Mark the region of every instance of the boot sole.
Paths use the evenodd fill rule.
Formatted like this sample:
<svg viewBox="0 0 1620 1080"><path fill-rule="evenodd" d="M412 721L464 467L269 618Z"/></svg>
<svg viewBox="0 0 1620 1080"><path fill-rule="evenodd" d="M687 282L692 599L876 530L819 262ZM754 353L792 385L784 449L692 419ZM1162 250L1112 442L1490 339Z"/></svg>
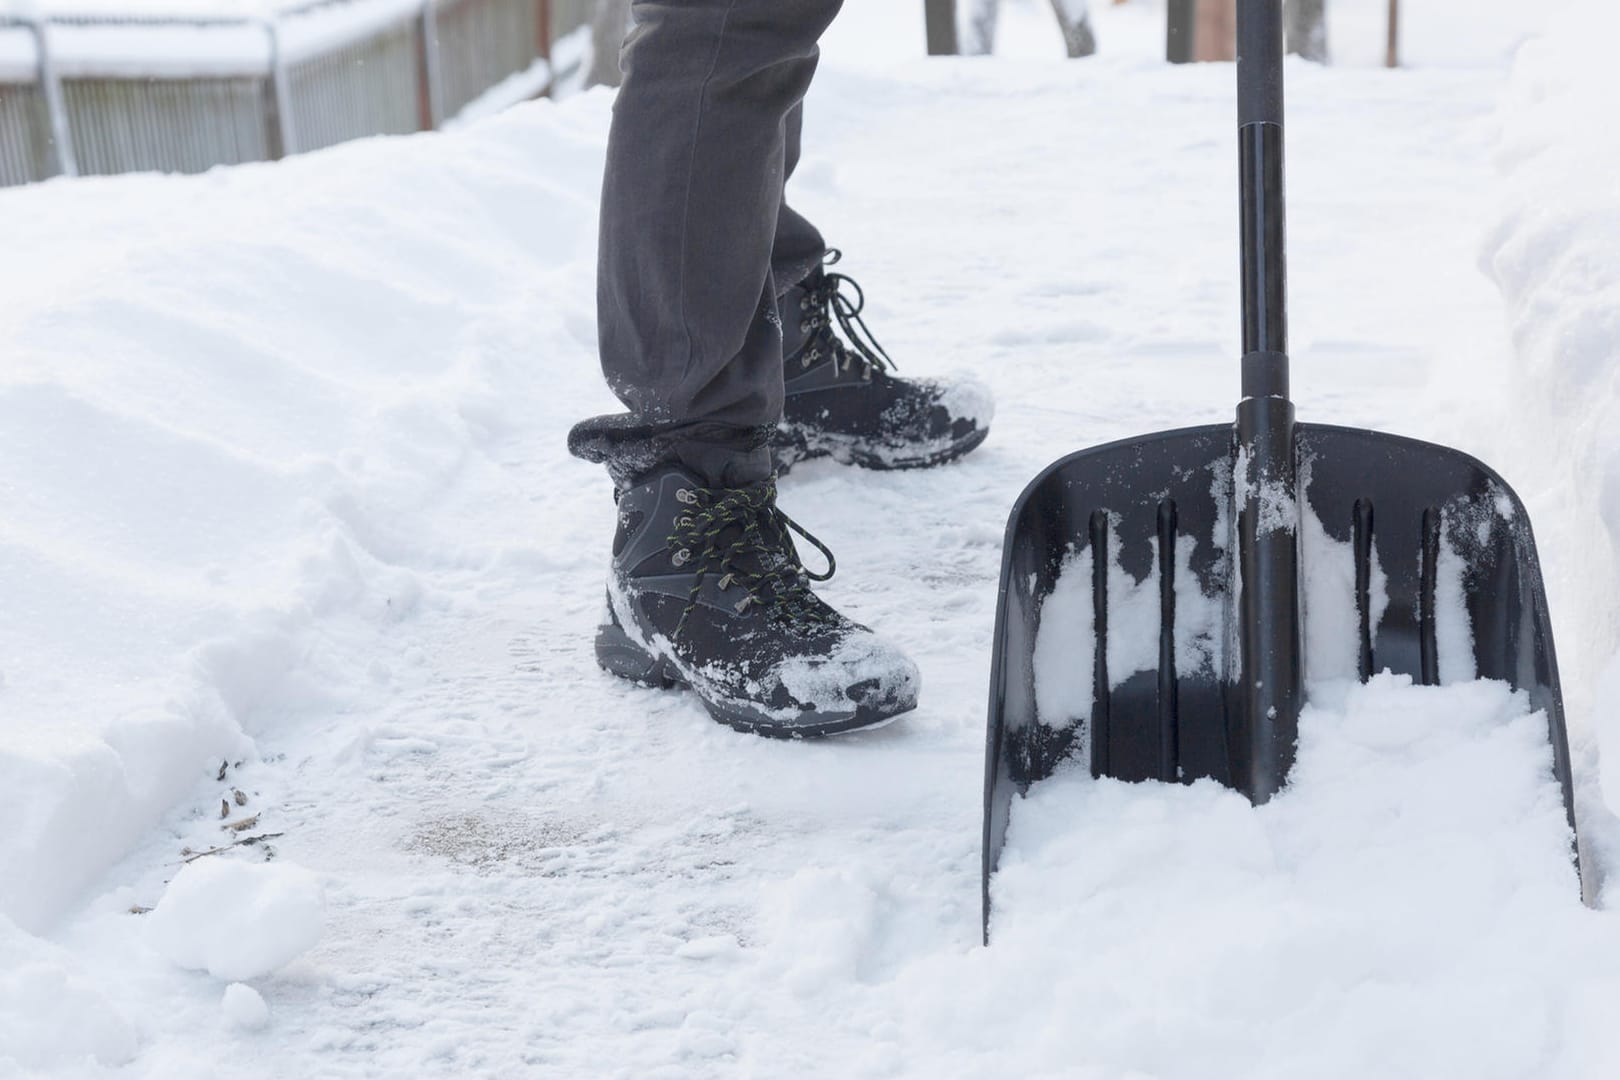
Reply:
<svg viewBox="0 0 1620 1080"><path fill-rule="evenodd" d="M862 703L851 712L828 713L806 712L789 723L739 702L711 699L695 690L671 660L653 654L632 639L610 612L610 621L599 626L595 644L597 662L608 673L646 687L666 690L691 689L715 720L738 731L774 738L813 738L882 727L915 708L915 703L900 709L889 709Z"/></svg>
<svg viewBox="0 0 1620 1080"><path fill-rule="evenodd" d="M981 428L959 441L948 445L928 455L898 460L859 450L854 445L830 440L815 446L802 435L778 430L773 448L773 457L778 476L785 475L795 465L803 461L829 457L843 464L879 471L899 471L927 468L950 463L975 449L988 438L989 428Z"/></svg>

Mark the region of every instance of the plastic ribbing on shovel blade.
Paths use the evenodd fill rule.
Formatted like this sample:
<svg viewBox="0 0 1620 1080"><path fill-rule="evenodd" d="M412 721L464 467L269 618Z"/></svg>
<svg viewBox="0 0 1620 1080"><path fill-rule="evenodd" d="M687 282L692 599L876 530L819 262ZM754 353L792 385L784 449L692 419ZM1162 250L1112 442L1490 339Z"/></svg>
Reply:
<svg viewBox="0 0 1620 1080"><path fill-rule="evenodd" d="M1438 635L1437 620L1437 580L1442 518L1440 512L1434 507L1425 508L1422 516L1421 557L1421 574L1419 604L1421 681L1423 685L1439 685Z"/></svg>
<svg viewBox="0 0 1620 1080"><path fill-rule="evenodd" d="M1160 586L1160 626L1158 688L1159 726L1159 780L1175 783L1180 777L1179 719L1179 702L1175 646L1177 509L1173 500L1160 501L1157 518L1159 578Z"/></svg>
<svg viewBox="0 0 1620 1080"><path fill-rule="evenodd" d="M1108 620L1109 523L1106 512L1096 511L1089 518L1089 537L1092 553L1094 621L1094 691L1091 724L1091 765L1093 775L1099 777L1110 775L1110 686L1107 660Z"/></svg>
<svg viewBox="0 0 1620 1080"><path fill-rule="evenodd" d="M1372 503L1366 499L1356 499L1353 508L1353 544L1355 579L1355 594L1359 626L1358 673L1361 682L1369 681L1373 673L1371 590L1373 533L1374 516Z"/></svg>

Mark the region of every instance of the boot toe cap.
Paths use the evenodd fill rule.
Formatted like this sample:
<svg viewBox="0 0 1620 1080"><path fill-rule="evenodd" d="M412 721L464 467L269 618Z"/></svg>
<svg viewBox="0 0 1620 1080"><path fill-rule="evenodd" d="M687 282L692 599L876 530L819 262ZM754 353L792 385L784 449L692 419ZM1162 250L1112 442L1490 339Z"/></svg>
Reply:
<svg viewBox="0 0 1620 1080"><path fill-rule="evenodd" d="M799 708L816 715L863 714L874 722L915 708L921 678L915 663L897 648L870 631L856 630L846 635L830 652L823 656L790 658L782 662L774 673L782 689Z"/></svg>
<svg viewBox="0 0 1620 1080"><path fill-rule="evenodd" d="M964 374L958 374L935 381L936 395L935 406L943 409L953 423L968 422L973 429L987 430L994 417L995 408L994 397L989 387L975 376Z"/></svg>

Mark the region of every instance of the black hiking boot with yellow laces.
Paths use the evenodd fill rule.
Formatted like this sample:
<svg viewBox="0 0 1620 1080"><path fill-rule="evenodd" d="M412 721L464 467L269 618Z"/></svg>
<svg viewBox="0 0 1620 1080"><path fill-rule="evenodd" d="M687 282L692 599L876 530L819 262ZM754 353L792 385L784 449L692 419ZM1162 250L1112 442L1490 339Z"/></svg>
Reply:
<svg viewBox="0 0 1620 1080"><path fill-rule="evenodd" d="M949 462L971 451L987 438L994 403L986 387L972 378L910 379L894 375L894 363L870 333L861 317L865 296L850 277L818 268L803 282L788 291L778 304L783 326L785 398L783 416L771 446L779 472L806 458L829 456L841 462L876 469L918 468ZM828 262L837 262L838 252L831 251Z"/></svg>
<svg viewBox="0 0 1620 1080"><path fill-rule="evenodd" d="M691 687L714 718L737 729L778 737L821 736L880 724L915 707L919 681L916 666L894 647L831 608L810 589L810 580L826 580L834 566L829 550L777 510L773 480L736 488L708 487L686 470L669 465L637 480L617 495L618 525L608 588L608 617L596 636L597 661L609 672L656 688ZM827 557L827 574L811 575L800 562L789 529L799 532Z"/></svg>

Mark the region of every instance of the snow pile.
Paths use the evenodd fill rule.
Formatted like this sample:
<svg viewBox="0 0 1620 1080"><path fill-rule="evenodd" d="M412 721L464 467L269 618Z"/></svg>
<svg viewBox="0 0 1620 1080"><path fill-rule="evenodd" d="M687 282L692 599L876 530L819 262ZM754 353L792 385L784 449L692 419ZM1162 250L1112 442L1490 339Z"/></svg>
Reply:
<svg viewBox="0 0 1620 1080"><path fill-rule="evenodd" d="M1016 805L994 897L991 950L969 964L984 981L959 1001L962 985L925 993L917 1019L945 1039L953 1018L971 1013L1009 1049L1038 1047L1043 1060L1065 1060L1069 1076L1120 1076L1137 1069L1156 1076L1599 1076L1620 1051L1608 1012L1620 987L1620 944L1609 921L1581 907L1559 787L1552 775L1543 719L1501 683L1479 682L1429 689L1385 675L1368 684L1318 683L1301 723L1301 751L1289 789L1260 810L1214 783L1129 785L1070 772L1038 785ZM961 1076L993 1063L989 1054L963 1062Z"/></svg>
<svg viewBox="0 0 1620 1080"><path fill-rule="evenodd" d="M121 1065L136 1056L137 1044L135 1029L126 1016L105 997L65 950L25 935L0 914L0 1075L16 1075L7 1066L38 1070L65 1060L87 1057L105 1066Z"/></svg>
<svg viewBox="0 0 1620 1080"><path fill-rule="evenodd" d="M219 979L248 980L277 970L315 946L322 933L324 900L319 880L307 870L283 863L261 864L222 858L202 858L187 864L174 879L147 920L151 944L180 967L205 970Z"/></svg>
<svg viewBox="0 0 1620 1080"><path fill-rule="evenodd" d="M269 1009L262 996L253 988L242 983L231 983L225 990L221 1004L222 1016L231 1027L246 1031L258 1030L267 1025L269 1020Z"/></svg>
<svg viewBox="0 0 1620 1080"><path fill-rule="evenodd" d="M1581 712L1590 710L1603 741L1603 786L1613 807L1620 808L1620 621L1614 598L1620 591L1620 216L1620 143L1595 109L1615 101L1613 63L1605 48L1620 31L1620 11L1613 4L1584 0L1563 7L1543 37L1527 45L1518 57L1503 110L1499 163L1506 175L1503 213L1484 251L1483 264L1502 289L1519 367L1519 427L1526 431L1524 460L1544 462L1527 497L1534 520L1564 525L1545 545L1550 595L1570 691Z"/></svg>
<svg viewBox="0 0 1620 1080"><path fill-rule="evenodd" d="M423 659L385 644L409 618L447 603L426 581L529 552L534 542L493 533L488 541L442 515L444 499L496 507L510 500L498 466L478 450L512 418L550 414L535 358L579 351L576 323L528 298L544 289L588 310L589 280L571 261L590 230L588 204L599 171L600 105L586 100L572 115L588 123L578 135L547 106L489 124L441 161L436 139L355 146L318 158L175 181L152 177L37 186L6 192L7 245L0 257L0 489L9 494L0 530L0 579L8 583L0 633L0 911L31 931L50 925L77 893L225 759L254 758L254 739L297 717L338 715L384 696ZM493 316L518 304L522 317Z"/></svg>

